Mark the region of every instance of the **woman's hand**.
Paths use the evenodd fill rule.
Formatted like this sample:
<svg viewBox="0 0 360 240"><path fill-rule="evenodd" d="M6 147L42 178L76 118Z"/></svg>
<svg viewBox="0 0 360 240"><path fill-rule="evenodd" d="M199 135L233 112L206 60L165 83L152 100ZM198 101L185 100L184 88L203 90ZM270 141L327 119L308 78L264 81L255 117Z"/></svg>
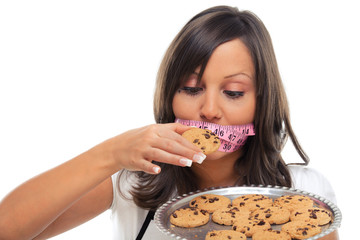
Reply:
<svg viewBox="0 0 360 240"><path fill-rule="evenodd" d="M130 170L143 171L152 174L157 174L161 171L160 167L151 162L154 161L181 166L186 166L190 167L193 162L201 163L206 157L200 150L180 135L185 131L191 128L178 123L170 123L168 124L155 124L136 129L131 130L117 136L105 142L110 143L111 147L112 158L119 167Z"/></svg>

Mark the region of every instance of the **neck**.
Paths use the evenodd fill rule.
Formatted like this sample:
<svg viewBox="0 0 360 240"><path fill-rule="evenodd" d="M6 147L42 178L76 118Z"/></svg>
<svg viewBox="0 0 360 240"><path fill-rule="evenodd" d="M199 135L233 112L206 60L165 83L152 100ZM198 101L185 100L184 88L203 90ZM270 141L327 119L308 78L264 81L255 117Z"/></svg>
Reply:
<svg viewBox="0 0 360 240"><path fill-rule="evenodd" d="M198 187L201 189L214 187L227 186L233 186L239 179L239 174L235 170L234 166L237 159L240 157L241 153L239 150L235 152L226 154L219 158L212 157L216 154L208 156L202 164L193 164L192 168L191 168L197 178L198 182Z"/></svg>

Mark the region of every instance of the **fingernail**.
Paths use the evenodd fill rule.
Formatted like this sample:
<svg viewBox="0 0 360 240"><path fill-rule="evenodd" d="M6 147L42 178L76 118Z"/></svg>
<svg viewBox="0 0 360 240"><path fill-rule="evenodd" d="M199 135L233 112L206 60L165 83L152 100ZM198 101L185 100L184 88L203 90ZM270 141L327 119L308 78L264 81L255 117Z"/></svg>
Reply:
<svg viewBox="0 0 360 240"><path fill-rule="evenodd" d="M206 156L206 155L201 152L194 154L193 159L195 161L199 164L200 164L205 160Z"/></svg>
<svg viewBox="0 0 360 240"><path fill-rule="evenodd" d="M157 174L159 173L161 169L159 168L161 167L153 167L153 172Z"/></svg>
<svg viewBox="0 0 360 240"><path fill-rule="evenodd" d="M188 159L184 158L181 158L180 160L180 164L184 165L188 167L191 167L192 163L192 161Z"/></svg>

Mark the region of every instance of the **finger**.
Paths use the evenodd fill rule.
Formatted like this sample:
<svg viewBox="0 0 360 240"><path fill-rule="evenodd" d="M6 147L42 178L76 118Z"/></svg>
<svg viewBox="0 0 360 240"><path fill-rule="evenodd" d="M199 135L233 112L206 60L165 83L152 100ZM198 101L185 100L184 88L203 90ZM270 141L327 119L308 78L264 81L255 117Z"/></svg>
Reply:
<svg viewBox="0 0 360 240"><path fill-rule="evenodd" d="M186 131L194 127L190 126L188 126L178 123L173 123L172 122L171 127L173 127L173 130L179 134L181 135L182 134Z"/></svg>
<svg viewBox="0 0 360 240"><path fill-rule="evenodd" d="M179 135L180 140L178 141L171 139L166 138L162 138L154 143L153 142L153 147L156 149L160 149L171 154L187 159L192 159L190 160L200 164L203 162L206 157L206 155L202 153L200 149L195 146L182 137L180 136ZM191 147L190 149L187 145L190 143ZM155 157L157 156L153 156L151 157Z"/></svg>
<svg viewBox="0 0 360 240"><path fill-rule="evenodd" d="M149 153L147 155L145 158L149 160L153 160L159 162L185 167L191 167L193 160L183 157L183 156L170 153L161 149L156 148L152 148L152 150L147 152Z"/></svg>
<svg viewBox="0 0 360 240"><path fill-rule="evenodd" d="M192 128L193 127L185 126L184 125L177 123L173 123L175 124L168 124L168 128L169 126L173 131L169 132L163 129L163 131L159 131L159 136L162 138L162 141L159 141L159 144L163 143L163 145L159 145L157 146L161 148L171 152L185 157L191 159L196 162L200 164L203 162L206 157L206 155L196 146L180 135L179 133L183 132ZM167 138L174 141L180 144L181 145L177 145L173 143L164 141L163 140Z"/></svg>
<svg viewBox="0 0 360 240"><path fill-rule="evenodd" d="M166 129L160 129L158 135L162 138L167 138L175 141L184 146L197 152L201 152L201 150L196 146L190 142L180 135L181 134L187 130L191 129L192 127L181 125L183 124L176 123L172 123L174 124L169 124L169 127L174 131L166 131Z"/></svg>
<svg viewBox="0 0 360 240"><path fill-rule="evenodd" d="M161 172L161 168L159 166L152 163L151 162L144 159L142 159L138 161L138 170L151 174L159 174Z"/></svg>

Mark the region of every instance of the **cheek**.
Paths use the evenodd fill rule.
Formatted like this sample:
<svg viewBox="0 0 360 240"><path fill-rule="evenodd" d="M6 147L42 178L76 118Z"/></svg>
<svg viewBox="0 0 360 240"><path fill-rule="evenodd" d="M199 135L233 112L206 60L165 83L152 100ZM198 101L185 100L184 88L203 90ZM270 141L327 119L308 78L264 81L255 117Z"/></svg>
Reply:
<svg viewBox="0 0 360 240"><path fill-rule="evenodd" d="M230 125L239 125L246 124L254 122L256 105L255 102L255 98L254 96L250 96L246 98L246 101L242 101L237 104L228 104L226 108L226 113L227 119Z"/></svg>
<svg viewBox="0 0 360 240"><path fill-rule="evenodd" d="M175 117L185 119L191 119L193 116L194 110L193 112L194 104L189 103L184 97L179 94L176 93L174 96L172 104L173 110Z"/></svg>
<svg viewBox="0 0 360 240"><path fill-rule="evenodd" d="M249 104L248 105L248 110L247 108L248 115L247 113L248 122L254 122L255 117L256 103L256 99L254 94L250 100Z"/></svg>

